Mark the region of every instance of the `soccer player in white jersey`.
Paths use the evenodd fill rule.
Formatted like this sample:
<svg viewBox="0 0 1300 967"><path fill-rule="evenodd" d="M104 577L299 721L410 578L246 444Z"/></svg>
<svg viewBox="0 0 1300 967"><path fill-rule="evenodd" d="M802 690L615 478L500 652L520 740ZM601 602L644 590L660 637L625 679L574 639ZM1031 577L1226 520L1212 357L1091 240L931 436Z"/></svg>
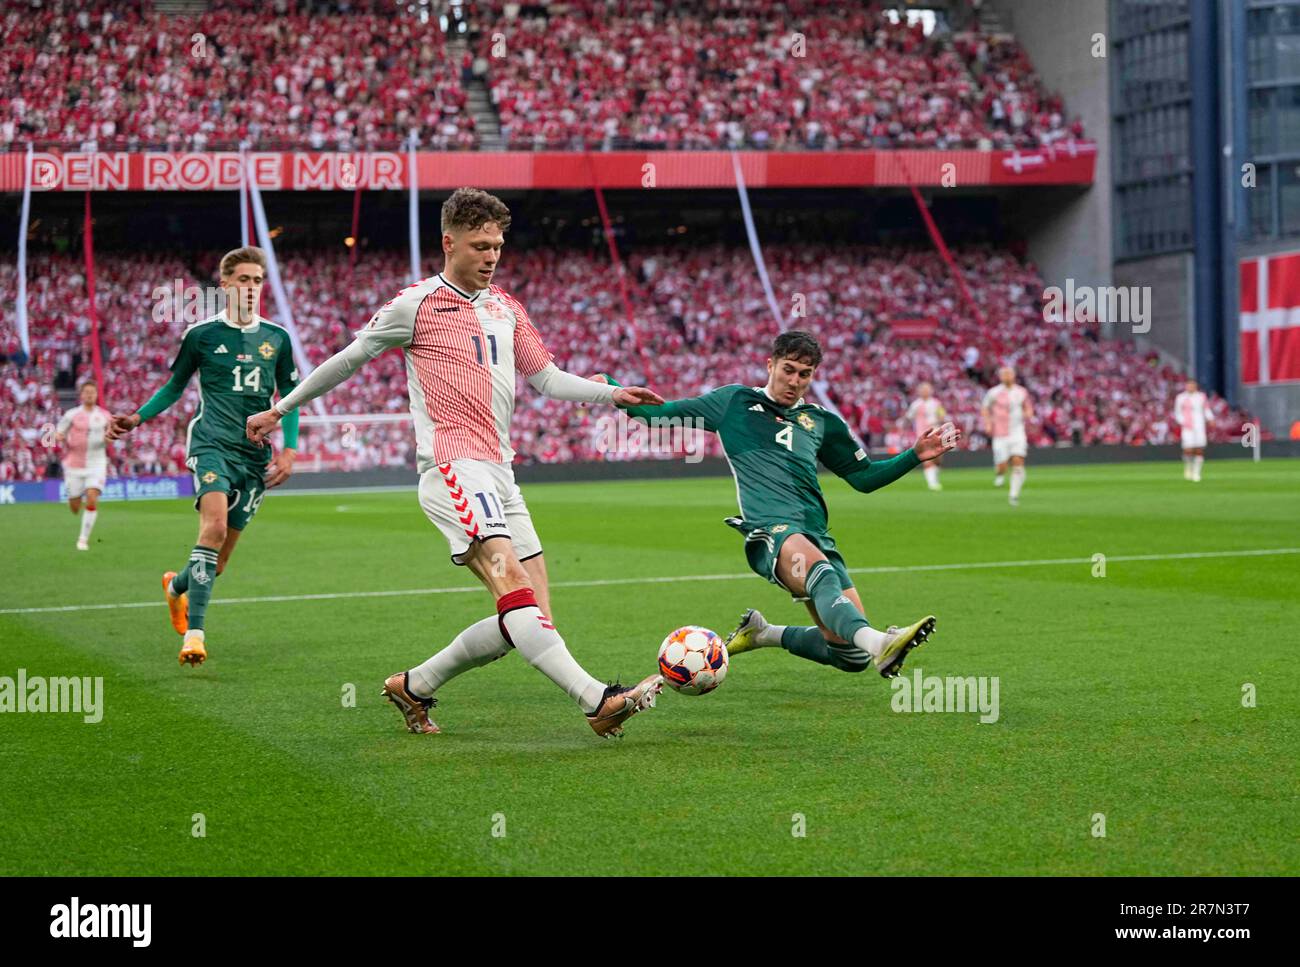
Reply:
<svg viewBox="0 0 1300 967"><path fill-rule="evenodd" d="M1009 504L1018 506L1020 493L1024 483L1027 446L1025 420L1033 416L1032 404L1025 388L1017 384L1015 370L1008 365L999 370L1000 383L987 392L982 402L981 415L984 432L992 438L992 447L996 473L993 485L1001 486L1010 463Z"/></svg>
<svg viewBox="0 0 1300 967"><path fill-rule="evenodd" d="M412 733L439 732L428 716L438 689L458 675L505 655L512 647L578 703L598 736L617 737L626 718L652 705L663 684L662 676L652 675L633 686L604 685L576 663L551 619L542 547L512 472L509 428L514 406L516 372L547 398L591 403L662 404L662 399L645 388L616 388L559 370L521 304L492 280L511 220L507 205L488 192L462 187L442 205L443 272L410 285L375 313L350 346L327 360L272 409L248 418L249 439L262 441L279 418L343 382L367 362L393 346L404 349L411 409L415 424L421 508L449 542L453 563L470 567L492 594L497 613L465 629L446 647L420 665L388 677L381 693L402 712Z"/></svg>
<svg viewBox="0 0 1300 967"><path fill-rule="evenodd" d="M916 399L911 402L905 414L905 419L911 421L917 439L933 427L940 426L946 421L946 410L938 400L933 397L933 389L930 383L924 382L918 386ZM942 491L942 486L938 478L942 456L922 464L923 474L930 491Z"/></svg>
<svg viewBox="0 0 1300 967"><path fill-rule="evenodd" d="M69 507L74 515L82 511L83 497L85 509L82 515L80 533L76 544L77 550L88 550L88 542L97 517L97 502L104 488L107 471L107 458L105 433L111 421L111 413L97 405L98 388L92 381L82 385L80 392L81 405L63 414L56 428L56 439L65 446L62 464Z"/></svg>
<svg viewBox="0 0 1300 967"><path fill-rule="evenodd" d="M1174 404L1174 416L1181 430L1181 444L1183 453L1184 479L1200 483L1205 449L1207 441L1207 422L1209 415L1209 406L1206 394L1200 391L1196 379L1186 380L1184 391L1177 394Z"/></svg>

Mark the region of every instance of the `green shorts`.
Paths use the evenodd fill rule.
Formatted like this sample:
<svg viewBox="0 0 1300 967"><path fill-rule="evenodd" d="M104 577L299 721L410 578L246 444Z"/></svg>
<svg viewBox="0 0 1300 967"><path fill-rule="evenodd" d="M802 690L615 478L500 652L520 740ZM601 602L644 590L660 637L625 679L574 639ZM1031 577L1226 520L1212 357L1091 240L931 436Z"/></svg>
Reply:
<svg viewBox="0 0 1300 967"><path fill-rule="evenodd" d="M802 534L821 550L839 577L844 588L854 587L843 558L836 548L834 540L827 533L813 533L799 529L798 525L782 523L766 524L761 527L749 524L741 519L732 517L724 522L745 534L745 552L750 568L758 575L790 592L795 601L808 601L807 595L799 595L784 586L775 574L781 548L786 539L796 534Z"/></svg>
<svg viewBox="0 0 1300 967"><path fill-rule="evenodd" d="M228 528L242 531L255 515L265 495L265 476L267 464L241 460L216 450L199 450L190 454L187 463L194 476L196 511L202 495L212 492L226 493L228 502L227 521Z"/></svg>

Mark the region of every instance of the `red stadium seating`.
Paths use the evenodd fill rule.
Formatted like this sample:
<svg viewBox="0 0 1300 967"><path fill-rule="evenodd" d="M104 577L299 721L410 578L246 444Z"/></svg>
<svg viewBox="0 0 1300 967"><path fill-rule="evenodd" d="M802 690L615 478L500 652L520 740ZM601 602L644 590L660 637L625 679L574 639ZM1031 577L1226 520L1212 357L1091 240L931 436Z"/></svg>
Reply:
<svg viewBox="0 0 1300 967"><path fill-rule="evenodd" d="M479 144L465 86L480 75L491 94L508 148L865 148L1021 148L1083 135L1057 98L1045 92L1022 49L1009 37L972 33L923 35L919 27L892 24L878 6L831 0L730 3L663 5L641 0L573 0L547 15L544 7L499 3L465 5L467 49L449 47L436 22L422 22L392 0L335 0L336 13L304 15L296 3L263 0L221 0L201 15L164 17L142 2L8 5L0 54L0 152L27 142L109 150L232 148L374 150L395 148L413 132L426 149L467 149Z"/></svg>

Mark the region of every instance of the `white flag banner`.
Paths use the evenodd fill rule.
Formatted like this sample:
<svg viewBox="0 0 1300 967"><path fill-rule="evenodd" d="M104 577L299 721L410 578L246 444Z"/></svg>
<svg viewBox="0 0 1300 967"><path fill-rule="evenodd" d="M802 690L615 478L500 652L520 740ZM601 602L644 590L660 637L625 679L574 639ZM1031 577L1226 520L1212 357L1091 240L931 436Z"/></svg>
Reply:
<svg viewBox="0 0 1300 967"><path fill-rule="evenodd" d="M30 142L27 147L24 164L24 175L19 228L17 260L17 287L16 326L22 351L30 359L30 344L28 324L26 279L27 275L27 239L29 228L31 193L31 185L33 174L33 150Z"/></svg>
<svg viewBox="0 0 1300 967"><path fill-rule="evenodd" d="M288 332L298 368L303 379L315 369L303 347L293 319L292 307L282 280L270 235L261 195L255 179L248 181L250 199L259 246L266 254L268 280L280 311L278 323ZM325 414L323 400L319 397L313 401L315 411L321 415Z"/></svg>

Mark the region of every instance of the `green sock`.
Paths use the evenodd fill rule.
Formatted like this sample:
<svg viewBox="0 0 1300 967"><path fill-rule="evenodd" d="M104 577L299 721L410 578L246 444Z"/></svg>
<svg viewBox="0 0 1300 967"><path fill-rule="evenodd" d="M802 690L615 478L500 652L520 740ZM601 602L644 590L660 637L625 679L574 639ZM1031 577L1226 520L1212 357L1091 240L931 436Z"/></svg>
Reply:
<svg viewBox="0 0 1300 967"><path fill-rule="evenodd" d="M178 596L187 592L189 584L189 561L186 565L172 577L171 588L173 594Z"/></svg>
<svg viewBox="0 0 1300 967"><path fill-rule="evenodd" d="M787 626L781 636L781 647L794 655L825 665L834 664L828 643L819 628L815 626L807 627Z"/></svg>
<svg viewBox="0 0 1300 967"><path fill-rule="evenodd" d="M217 577L217 563L218 549L197 545L193 549L187 570L188 574L188 621L190 629L203 630L206 609L211 597L212 586Z"/></svg>
<svg viewBox="0 0 1300 967"><path fill-rule="evenodd" d="M781 646L793 655L848 672L860 672L869 668L869 663L863 660L858 649L850 645L838 645L827 641L819 627L815 626L801 627L789 626L782 632Z"/></svg>
<svg viewBox="0 0 1300 967"><path fill-rule="evenodd" d="M806 593L812 601L822 624L846 642L852 642L857 631L864 627L870 627L869 623L852 602L843 593L844 589L839 576L828 561L823 560L814 563L808 574L806 582Z"/></svg>

